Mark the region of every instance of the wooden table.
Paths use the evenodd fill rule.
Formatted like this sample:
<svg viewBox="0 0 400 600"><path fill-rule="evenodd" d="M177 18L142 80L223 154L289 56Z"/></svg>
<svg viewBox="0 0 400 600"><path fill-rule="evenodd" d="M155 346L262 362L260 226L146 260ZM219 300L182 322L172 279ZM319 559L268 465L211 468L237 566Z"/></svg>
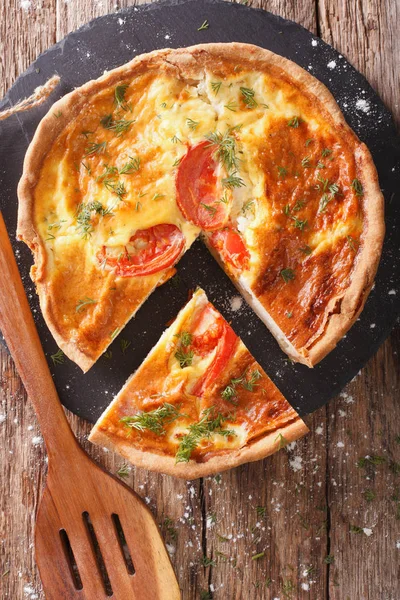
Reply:
<svg viewBox="0 0 400 600"><path fill-rule="evenodd" d="M339 397L307 419L312 432L306 439L264 461L247 465L216 477L187 483L133 469L125 480L143 497L155 514L169 548L185 600L213 598L223 600L289 599L338 600L398 600L400 596L400 441L399 371L400 330L399 326L375 356ZM46 457L35 418L15 369L5 350L0 349L0 515L0 594L1 600L44 599L33 555L33 530L35 511L46 473ZM400 4L398 0L255 0L251 3L296 21L336 47L367 77L400 122L399 90L400 86ZM71 31L92 18L135 3L128 0L3 0L0 21L0 94L4 92L37 55ZM120 459L86 443L91 425L69 414L73 430L88 452L114 474L123 464Z"/></svg>

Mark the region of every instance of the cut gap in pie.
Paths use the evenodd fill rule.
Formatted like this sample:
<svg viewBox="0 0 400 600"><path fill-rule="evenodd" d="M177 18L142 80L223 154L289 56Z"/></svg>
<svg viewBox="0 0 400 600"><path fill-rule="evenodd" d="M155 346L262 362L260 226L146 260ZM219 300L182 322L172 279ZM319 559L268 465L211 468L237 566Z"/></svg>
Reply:
<svg viewBox="0 0 400 600"><path fill-rule="evenodd" d="M203 290L198 289L138 369L131 377L95 425L88 440L115 451L137 466L189 479L210 475L242 464L263 458L308 432L307 427L254 358L227 322L208 300Z"/></svg>

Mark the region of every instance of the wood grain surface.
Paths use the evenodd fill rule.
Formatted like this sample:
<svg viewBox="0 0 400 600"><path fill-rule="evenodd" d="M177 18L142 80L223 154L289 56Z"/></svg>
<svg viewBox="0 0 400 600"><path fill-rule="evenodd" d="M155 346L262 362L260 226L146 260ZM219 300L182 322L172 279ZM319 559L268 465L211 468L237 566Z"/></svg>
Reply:
<svg viewBox="0 0 400 600"><path fill-rule="evenodd" d="M184 600L286 600L396 600L400 599L400 379L399 370L400 330L398 326L368 365L333 402L307 419L312 432L304 440L264 461L247 465L213 478L188 482L125 467L120 471L151 508L163 532L178 577ZM46 472L46 457L38 426L12 362L3 349L0 353L0 600L45 599L33 558L33 528L35 512ZM398 0L254 0L250 3L298 22L337 48L367 77L400 122L399 90L400 86L400 4ZM4 93L17 77L40 52L89 19L135 3L127 0L2 0L0 22L0 94ZM75 434L92 456L114 474L124 466L120 459L86 442L91 425L69 414Z"/></svg>

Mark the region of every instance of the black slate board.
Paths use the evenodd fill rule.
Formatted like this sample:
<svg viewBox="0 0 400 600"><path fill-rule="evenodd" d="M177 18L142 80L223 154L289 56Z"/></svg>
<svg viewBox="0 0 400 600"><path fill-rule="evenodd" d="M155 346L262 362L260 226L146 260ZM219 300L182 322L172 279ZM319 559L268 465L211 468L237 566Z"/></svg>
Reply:
<svg viewBox="0 0 400 600"><path fill-rule="evenodd" d="M95 20L73 33L41 55L17 81L0 106L0 111L28 95L56 72L61 76L61 84L43 107L10 118L0 123L0 205L6 221L42 342L48 358L58 349L42 318L34 289L28 274L33 259L25 245L15 241L17 205L16 189L26 149L38 123L56 99L92 78L128 61L136 55L163 47L181 47L198 43L239 41L257 44L293 60L321 80L333 93L350 125L371 150L377 167L386 202L387 233L383 255L375 287L360 318L334 351L313 370L289 362L265 327L245 304L237 311L231 310L231 300L238 293L199 241L178 264L179 281L170 281L155 292L111 346L112 359L102 358L85 376L71 360L56 366L49 362L61 399L65 406L81 417L94 421L158 339L167 322L174 317L187 298L187 289L200 285L225 316L281 390L302 415L312 412L338 393L361 369L388 335L398 314L399 299L400 254L399 250L400 146L390 114L368 83L339 53L300 26L264 11L218 0L170 0L165 2L131 8ZM131 341L129 348L122 353L121 338ZM206 18L211 26L206 30L196 31Z"/></svg>

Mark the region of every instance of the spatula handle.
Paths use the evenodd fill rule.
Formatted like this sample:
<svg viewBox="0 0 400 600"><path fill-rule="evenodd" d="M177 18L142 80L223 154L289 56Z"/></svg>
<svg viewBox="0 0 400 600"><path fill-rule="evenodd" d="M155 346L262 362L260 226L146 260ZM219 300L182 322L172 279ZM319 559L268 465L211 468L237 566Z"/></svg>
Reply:
<svg viewBox="0 0 400 600"><path fill-rule="evenodd" d="M77 448L77 443L66 418L53 382L40 341L26 296L3 218L0 211L0 327L28 395L35 409L46 445L49 457L60 451L65 453L66 445Z"/></svg>

